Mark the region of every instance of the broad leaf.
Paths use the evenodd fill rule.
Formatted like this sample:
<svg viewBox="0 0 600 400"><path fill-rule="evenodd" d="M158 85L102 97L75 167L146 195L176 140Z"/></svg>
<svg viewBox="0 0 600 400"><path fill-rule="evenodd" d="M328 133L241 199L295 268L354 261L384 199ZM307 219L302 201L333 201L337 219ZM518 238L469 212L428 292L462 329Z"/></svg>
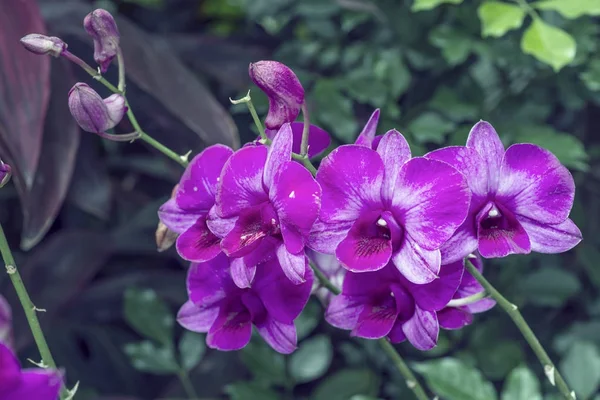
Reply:
<svg viewBox="0 0 600 400"><path fill-rule="evenodd" d="M155 340L166 347L172 346L174 318L166 303L160 299L154 290L150 289L144 289L130 288L125 292L124 305L124 315L128 323L140 334L150 339Z"/></svg>
<svg viewBox="0 0 600 400"><path fill-rule="evenodd" d="M274 391L253 382L236 382L225 387L225 392L229 395L231 400L279 400L280 396Z"/></svg>
<svg viewBox="0 0 600 400"><path fill-rule="evenodd" d="M315 390L310 398L312 400L347 400L353 396L358 395L375 396L379 393L380 380L378 376L370 370L364 369L346 369L340 371L324 380Z"/></svg>
<svg viewBox="0 0 600 400"><path fill-rule="evenodd" d="M587 399L594 394L600 385L600 353L597 345L586 341L581 341L575 343L567 353L565 357L560 364L560 369L563 373L566 381L576 393L579 398Z"/></svg>
<svg viewBox="0 0 600 400"><path fill-rule="evenodd" d="M172 347L159 347L154 343L150 341L141 341L143 342L127 344L124 349L125 353L129 356L132 364L138 371L148 372L158 374L170 374L177 373L179 369Z"/></svg>
<svg viewBox="0 0 600 400"><path fill-rule="evenodd" d="M23 48L19 41L25 35L33 32L45 34L46 30L36 0L24 0L12 4L8 13L7 9L0 13L0 24L2 31L0 38L0 150L2 159L12 165L14 177L23 199L23 194L32 187L42 147L44 124L50 93L50 57L34 55ZM66 92L63 96L63 102L66 97Z"/></svg>
<svg viewBox="0 0 600 400"><path fill-rule="evenodd" d="M459 4L463 2L463 0L415 0L412 7L412 11L430 10L444 3Z"/></svg>
<svg viewBox="0 0 600 400"><path fill-rule="evenodd" d="M576 51L576 43L572 36L561 29L549 24L538 18L536 18L527 29L522 37L521 46L523 52L532 55L540 61L550 65L557 72L575 59Z"/></svg>
<svg viewBox="0 0 600 400"><path fill-rule="evenodd" d="M182 367L187 370L190 370L197 366L202 359L206 351L205 336L191 331L185 331L178 344L180 358Z"/></svg>
<svg viewBox="0 0 600 400"><path fill-rule="evenodd" d="M552 10L558 12L567 18L574 19L584 15L589 15L596 16L600 15L600 0L547 0L543 1L539 1L533 4L534 7L543 10Z"/></svg>
<svg viewBox="0 0 600 400"><path fill-rule="evenodd" d="M542 396L540 390L540 382L534 373L525 366L520 366L514 369L513 369L505 382L502 393L502 400L542 400Z"/></svg>
<svg viewBox="0 0 600 400"><path fill-rule="evenodd" d="M295 381L299 383L309 382L319 378L326 373L331 363L333 356L333 351L330 339L327 336L319 335L301 342L299 349L292 354L289 363L289 368L290 374Z"/></svg>
<svg viewBox="0 0 600 400"><path fill-rule="evenodd" d="M286 383L287 379L285 368L285 360L283 355L276 352L264 343L257 341L251 341L245 348L241 350L241 359L248 369L254 376L259 381L271 384L278 384L282 385Z"/></svg>
<svg viewBox="0 0 600 400"><path fill-rule="evenodd" d="M482 24L482 36L500 37L510 30L520 28L526 15L524 9L517 5L496 1L489 1L480 5L478 9L478 14Z"/></svg>
<svg viewBox="0 0 600 400"><path fill-rule="evenodd" d="M416 141L420 143L432 143L441 144L445 141L445 136L454 129L455 125L453 122L448 120L434 112L424 112L409 124L408 129L412 134Z"/></svg>
<svg viewBox="0 0 600 400"><path fill-rule="evenodd" d="M581 288L581 284L577 276L567 270L555 267L546 267L530 273L522 277L518 285L518 287L523 294L531 303L542 306L560 307L572 296L578 293Z"/></svg>
<svg viewBox="0 0 600 400"><path fill-rule="evenodd" d="M460 360L452 358L445 358L437 360L419 363L414 365L414 369L425 377L428 385L437 395L447 400L497 400L497 394L492 383L486 380L478 370L464 364Z"/></svg>

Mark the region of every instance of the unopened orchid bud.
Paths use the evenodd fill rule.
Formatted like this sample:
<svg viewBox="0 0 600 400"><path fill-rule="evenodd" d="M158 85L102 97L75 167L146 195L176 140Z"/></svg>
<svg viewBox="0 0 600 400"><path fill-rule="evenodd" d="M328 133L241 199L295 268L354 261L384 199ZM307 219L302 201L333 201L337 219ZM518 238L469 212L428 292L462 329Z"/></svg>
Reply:
<svg viewBox="0 0 600 400"><path fill-rule="evenodd" d="M71 113L80 127L86 131L96 133L101 133L116 126L121 120L127 110L124 97L118 94L114 94L103 100L98 93L85 83L78 83L73 86L69 93L69 108Z"/></svg>
<svg viewBox="0 0 600 400"><path fill-rule="evenodd" d="M84 27L87 32L92 38L94 42L94 59L99 65L102 73L106 72L110 64L118 52L120 39L120 36L117 25L113 17L108 11L101 9L97 9L85 17L84 22Z"/></svg>
<svg viewBox="0 0 600 400"><path fill-rule="evenodd" d="M12 173L12 169L11 169L10 165L7 164L0 161L0 187L2 187L6 185L9 181L11 177Z"/></svg>
<svg viewBox="0 0 600 400"><path fill-rule="evenodd" d="M29 34L20 39L20 41L27 50L35 54L42 55L51 55L58 58L67 48L67 44L61 39L57 37L50 37L45 35L33 33L35 34Z"/></svg>
<svg viewBox="0 0 600 400"><path fill-rule="evenodd" d="M304 102L305 92L298 78L290 68L280 62L272 61L260 61L255 63L251 63L249 67L249 75L253 82L268 96L269 102L269 110L265 122L267 129L279 129L284 123L293 122L298 116Z"/></svg>

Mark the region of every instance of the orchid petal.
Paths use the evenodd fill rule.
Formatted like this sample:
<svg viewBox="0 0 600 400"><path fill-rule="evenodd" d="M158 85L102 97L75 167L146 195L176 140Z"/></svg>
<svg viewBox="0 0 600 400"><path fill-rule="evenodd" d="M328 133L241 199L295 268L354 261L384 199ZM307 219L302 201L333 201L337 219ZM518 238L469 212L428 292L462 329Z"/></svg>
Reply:
<svg viewBox="0 0 600 400"><path fill-rule="evenodd" d="M291 354L297 347L297 338L296 329L293 323L283 323L269 316L268 316L263 320L255 323L258 332L265 341L276 351L283 354Z"/></svg>
<svg viewBox="0 0 600 400"><path fill-rule="evenodd" d="M204 307L195 305L192 301L188 301L179 309L177 316L177 320L180 325L186 329L195 332L205 333L209 331L210 327L212 326L218 315L219 311L219 307Z"/></svg>
<svg viewBox="0 0 600 400"><path fill-rule="evenodd" d="M473 319L473 315L470 313L460 308L449 307L437 312L438 321L441 328L452 330L460 329L461 328L472 323Z"/></svg>
<svg viewBox="0 0 600 400"><path fill-rule="evenodd" d="M306 266L308 261L304 252L297 254L290 253L286 248L284 244L281 244L276 251L277 258L284 273L291 282L295 284L301 284L305 282L305 276Z"/></svg>
<svg viewBox="0 0 600 400"><path fill-rule="evenodd" d="M481 121L474 125L470 132L466 143L466 147L476 150L487 166L488 181L488 188L486 192L495 193L499 183L500 168L504 154L504 146L492 125L485 121Z"/></svg>
<svg viewBox="0 0 600 400"><path fill-rule="evenodd" d="M208 229L205 218L199 218L194 225L180 235L177 239L176 245L178 253L183 259L194 262L203 262L208 261L217 256L221 251L220 242L222 241Z"/></svg>
<svg viewBox="0 0 600 400"><path fill-rule="evenodd" d="M406 237L402 246L392 257L393 263L400 272L407 280L416 284L425 284L437 279L441 264L441 255L439 250L428 250L424 249L415 241L408 237Z"/></svg>
<svg viewBox="0 0 600 400"><path fill-rule="evenodd" d="M561 223L552 225L548 224L543 224L531 219L523 217L518 217L519 222L529 237L531 244L531 250L541 253L561 253L569 250L576 246L582 239L582 235L579 229L570 218Z"/></svg>
<svg viewBox="0 0 600 400"><path fill-rule="evenodd" d="M361 132L356 140L355 144L358 145L365 146L369 148L375 148L373 145L373 141L375 136L379 120L380 113L380 109L375 109Z"/></svg>
<svg viewBox="0 0 600 400"><path fill-rule="evenodd" d="M384 201L391 202L400 170L403 164L407 162L411 157L411 151L408 143L402 134L395 130L389 130L382 138L377 148L377 152L381 157L385 170L381 190L381 196Z"/></svg>
<svg viewBox="0 0 600 400"><path fill-rule="evenodd" d="M526 231L516 218L507 210L501 207L497 207L492 203L490 203L481 210L477 217L479 249L480 254L486 258L503 257L512 254L528 254L531 250L531 246L529 238ZM495 209L498 209L502 216L490 218Z"/></svg>
<svg viewBox="0 0 600 400"><path fill-rule="evenodd" d="M250 266L246 265L244 258L235 258L230 260L231 270L230 268L231 277L236 286L242 289L251 287L253 281L256 273L257 268L256 264Z"/></svg>
<svg viewBox="0 0 600 400"><path fill-rule="evenodd" d="M279 171L280 167L291 160L293 137L292 131L289 123L282 125L269 148L268 155L264 168L263 184L267 187L272 187L273 182Z"/></svg>
<svg viewBox="0 0 600 400"><path fill-rule="evenodd" d="M158 211L158 215L161 222L162 222L172 231L181 234L194 225L198 219L203 215L202 212L194 213L181 209L174 198L171 198L160 207Z"/></svg>
<svg viewBox="0 0 600 400"><path fill-rule="evenodd" d="M402 329L408 340L414 347L420 350L429 350L436 346L439 333L439 325L436 312L432 311L425 311L416 306L414 316L403 324Z"/></svg>

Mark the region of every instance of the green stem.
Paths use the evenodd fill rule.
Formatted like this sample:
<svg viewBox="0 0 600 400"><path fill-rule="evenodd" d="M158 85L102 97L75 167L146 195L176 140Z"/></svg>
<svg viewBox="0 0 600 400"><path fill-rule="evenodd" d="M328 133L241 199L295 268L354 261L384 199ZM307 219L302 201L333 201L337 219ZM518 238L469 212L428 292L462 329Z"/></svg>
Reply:
<svg viewBox="0 0 600 400"><path fill-rule="evenodd" d="M56 364L53 358L40 325L36 312L36 308L30 298L18 270L13 256L9 246L2 226L0 224L0 251L8 274L14 287L25 314L38 349L45 367L55 370L57 369ZM66 393L64 386L61 391L61 399L66 398Z"/></svg>
<svg viewBox="0 0 600 400"><path fill-rule="evenodd" d="M182 369L181 369L178 375L179 378L183 388L187 395L190 399L198 399L198 396L186 370Z"/></svg>
<svg viewBox="0 0 600 400"><path fill-rule="evenodd" d="M383 349L393 361L396 367L405 378L407 387L412 390L418 400L429 400L428 396L410 369L390 342L385 338L379 339L379 343Z"/></svg>
<svg viewBox="0 0 600 400"><path fill-rule="evenodd" d="M246 103L254 122L258 130L262 140L267 141L269 140L267 136L266 135L265 130L259 118L255 108L250 98L248 92L248 100Z"/></svg>
<svg viewBox="0 0 600 400"><path fill-rule="evenodd" d="M305 102L302 106L302 111L304 120L300 151L300 156L304 157L308 159L308 145L310 130L310 120L308 110Z"/></svg>
<svg viewBox="0 0 600 400"><path fill-rule="evenodd" d="M454 299L450 301L447 305L447 307L460 307L474 303L486 297L487 297L487 293L484 291L472 295L464 298Z"/></svg>
<svg viewBox="0 0 600 400"><path fill-rule="evenodd" d="M553 386L557 386L564 399L569 400L576 400L575 393L571 391L565 381L541 344L519 311L517 306L509 301L496 289L486 280L469 259L465 259L465 264L466 268L479 283L483 286L486 291L509 316L521 332L541 363L548 379Z"/></svg>
<svg viewBox="0 0 600 400"><path fill-rule="evenodd" d="M125 70L121 51L119 50L118 56L119 74L119 87L116 87L104 78L101 74L75 55L67 51L63 52L64 57L78 65L96 80L102 84L114 93L122 94L125 97ZM139 138L147 143L185 168L188 164L187 157L181 156L153 138L142 130L130 107L128 100L124 98L128 109L127 114L129 120L134 127L135 131L139 133Z"/></svg>
<svg viewBox="0 0 600 400"><path fill-rule="evenodd" d="M408 388L412 390L418 400L429 400L425 391L410 369L396 350L385 337L378 340L380 345L392 360L398 370L405 379ZM322 286L326 288L335 295L339 295L342 291L336 286L325 276L321 270L312 263L309 264Z"/></svg>
<svg viewBox="0 0 600 400"><path fill-rule="evenodd" d="M536 11L532 8L530 4L528 4L526 0L512 0L517 4L534 19L540 18L539 17Z"/></svg>

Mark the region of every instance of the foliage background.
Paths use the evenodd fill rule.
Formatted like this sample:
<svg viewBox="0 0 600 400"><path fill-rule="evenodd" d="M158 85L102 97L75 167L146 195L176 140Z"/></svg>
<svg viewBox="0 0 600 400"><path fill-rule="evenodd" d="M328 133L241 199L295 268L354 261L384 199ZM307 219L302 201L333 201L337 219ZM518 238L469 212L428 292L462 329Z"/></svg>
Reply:
<svg viewBox="0 0 600 400"><path fill-rule="evenodd" d="M91 44L81 26L83 16L97 6L118 14L128 74L128 97L142 125L149 133L182 154L218 142L236 146L255 138L246 109L229 105L228 97L241 97L250 87L247 63L270 57L292 66L308 91L313 120L334 135L336 144L352 142L375 107L383 110L379 134L396 127L410 140L415 156L442 145L463 144L472 124L482 118L494 124L506 145L516 141L537 143L553 151L572 171L578 186L573 216L585 239L574 251L558 256L514 256L486 263L486 276L517 305L581 399L600 399L600 249L599 245L600 141L600 62L598 43L600 4L594 0L547 0L556 6L537 7L543 22L559 28L572 38L538 35L523 46L522 39L533 20L524 12L492 12L492 21L482 28L480 0L133 0L113 1L43 0L1 4L0 20L0 74L7 83L0 87L0 140L2 157L18 167L14 186L1 190L0 219L15 250L24 278L36 305L48 311L39 315L58 363L65 367L70 384L82 381L78 399L118 400L184 398L177 371L188 370L201 398L352 400L412 398L411 392L375 343L354 339L324 323L320 304L314 299L298 322L300 349L288 358L274 353L258 339L241 352L227 354L204 349L202 337L184 333L173 321L176 310L185 300L185 265L172 250L157 254L154 239L158 208L179 178L180 168L139 143L128 145L110 143L78 131L66 110L67 90L77 80L91 80L62 61L28 55L15 41L42 16L49 33L65 38L73 52L91 63ZM441 333L438 348L423 354L402 343L398 349L443 400L557 399L539 364L505 314L495 308L461 331ZM36 358L36 351L8 279L0 275L0 289L13 305L15 340L22 359ZM252 93L259 112L266 112L266 100L255 88ZM20 118L14 109L20 104L29 106L35 118ZM14 78L15 66L36 79L27 81ZM504 2L518 8L527 2ZM124 132L132 130L123 122L118 128ZM116 81L115 67L106 77ZM25 2L34 8L18 11Z"/></svg>

